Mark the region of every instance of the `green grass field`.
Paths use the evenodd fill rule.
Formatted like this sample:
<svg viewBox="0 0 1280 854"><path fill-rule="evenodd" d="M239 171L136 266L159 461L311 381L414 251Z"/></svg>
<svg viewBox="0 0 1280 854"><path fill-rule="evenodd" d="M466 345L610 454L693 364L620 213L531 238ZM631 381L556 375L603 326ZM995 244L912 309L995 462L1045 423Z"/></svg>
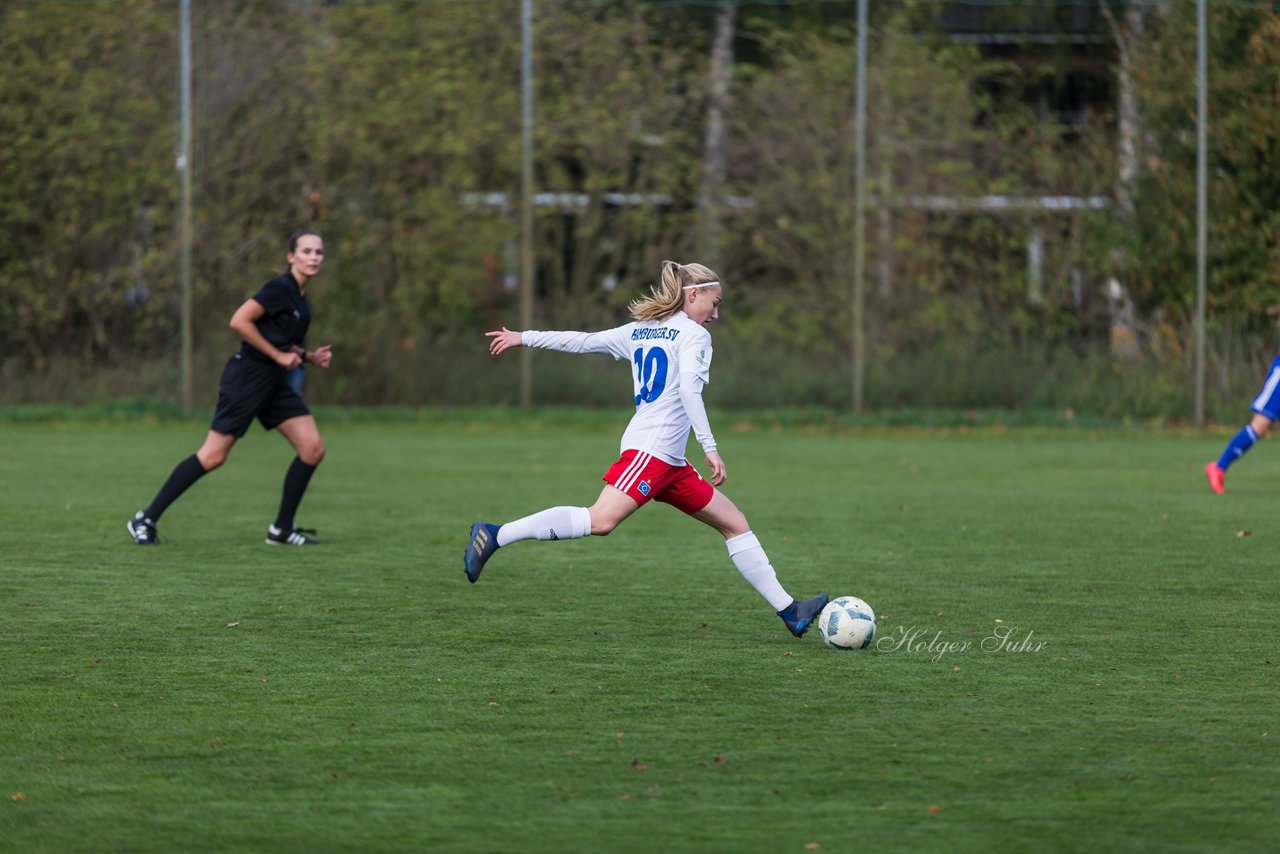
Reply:
<svg viewBox="0 0 1280 854"><path fill-rule="evenodd" d="M200 483L161 520L161 548L133 547L123 525L203 436L204 424L0 423L0 851L122 851L765 852L846 851L1273 850L1280 841L1277 663L1280 452L1264 443L1231 473L1225 498L1210 495L1199 469L1223 440L1126 430L825 431L719 428L731 496L747 514L792 594L858 594L878 610L880 644L864 653L833 653L813 635L796 641L734 569L717 534L664 506L648 507L608 538L516 545L497 554L476 586L467 584L459 560L473 519L501 521L557 504L591 504L622 424L520 421L509 424L321 423L330 450L298 517L326 540L318 549L264 546L290 451L255 427L223 469Z"/></svg>

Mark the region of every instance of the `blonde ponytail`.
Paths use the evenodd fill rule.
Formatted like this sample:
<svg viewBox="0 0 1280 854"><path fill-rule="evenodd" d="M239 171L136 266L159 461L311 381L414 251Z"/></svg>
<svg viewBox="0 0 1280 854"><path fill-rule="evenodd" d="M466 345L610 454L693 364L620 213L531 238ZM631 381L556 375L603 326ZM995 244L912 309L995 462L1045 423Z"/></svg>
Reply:
<svg viewBox="0 0 1280 854"><path fill-rule="evenodd" d="M668 260L662 262L660 284L650 288L650 296L632 301L628 307L632 317L639 321L666 320L683 307L686 289L718 282L718 275L705 266L697 263L684 265Z"/></svg>

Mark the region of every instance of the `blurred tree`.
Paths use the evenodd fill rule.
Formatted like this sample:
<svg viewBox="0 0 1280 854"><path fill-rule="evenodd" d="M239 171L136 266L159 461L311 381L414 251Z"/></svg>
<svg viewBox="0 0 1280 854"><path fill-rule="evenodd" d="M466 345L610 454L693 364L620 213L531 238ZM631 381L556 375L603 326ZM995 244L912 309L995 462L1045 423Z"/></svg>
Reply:
<svg viewBox="0 0 1280 854"><path fill-rule="evenodd" d="M1208 221L1210 254L1208 261L1208 309L1211 326L1265 334L1264 348L1274 349L1275 318L1280 312L1280 253L1276 250L1280 228L1280 177L1273 166L1280 157L1280 84L1275 73L1280 64L1280 17L1271 8L1215 5L1209 9ZM1150 317L1163 309L1176 318L1189 317L1195 301L1196 237L1196 18L1193 6L1173 6L1151 22L1152 32L1137 57L1134 72L1144 109L1146 135L1136 200L1136 249L1127 273L1142 312Z"/></svg>
<svg viewBox="0 0 1280 854"><path fill-rule="evenodd" d="M157 91L153 81L175 79L176 52L171 34L177 12L161 3L80 5L72 16L62 4L11 3L0 6L0 205L0 358L9 377L42 371L59 358L84 365L125 351L153 353L169 343L168 287L174 256L164 237L173 213L174 92L168 86Z"/></svg>
<svg viewBox="0 0 1280 854"><path fill-rule="evenodd" d="M322 401L369 402L478 399L465 367L482 329L513 320L519 162L519 23L508 0L459 3L211 0L196 5L197 207L195 261L196 368L211 380L231 341L226 315L284 262L283 236L305 224L326 234L331 262L314 289L318 335L335 341L342 369L314 389ZM846 364L852 237L853 9L833 4L726 7L624 1L596 6L539 4L536 17L538 306L539 325L597 327L620 320L626 301L649 285L662 258L694 259L715 227L734 320L719 333L720 364L738 372L744 400L825 401L825 377L806 385L812 363ZM1178 324L1191 306L1194 263L1194 13L1190 7L1155 4L1136 26L1131 3L1116 16L1119 105L1067 118L1055 95L1080 84L1075 49L993 51L939 37L937 4L875 4L870 60L871 273L880 279L869 303L872 361L967 357L981 350L1098 346L1101 284L1113 274L1127 285L1160 347L1178 357ZM71 387L170 397L176 389L176 10L170 1L0 4L0 398L14 401ZM1280 310L1277 181L1270 168L1280 144L1280 22L1271 8L1236 5L1210 9L1211 162L1210 317L1222 328L1269 340ZM994 210L984 197L1014 201L1041 196L1116 196L1121 209L1067 215L1031 205ZM1040 26L1043 8L982 6L984 20ZM713 194L736 201L705 217ZM758 379L778 373L773 390Z"/></svg>
<svg viewBox="0 0 1280 854"><path fill-rule="evenodd" d="M696 206L704 116L706 34L684 26L688 23L681 10L653 10L642 4L626 4L583 15L581 7L548 5L539 21L536 75L538 92L537 186L547 192L581 196L582 204L570 203L563 212L539 211L539 225L545 315L564 325L619 322L623 305L655 281L662 258L689 261L696 248ZM617 283L611 291L602 286L606 281Z"/></svg>

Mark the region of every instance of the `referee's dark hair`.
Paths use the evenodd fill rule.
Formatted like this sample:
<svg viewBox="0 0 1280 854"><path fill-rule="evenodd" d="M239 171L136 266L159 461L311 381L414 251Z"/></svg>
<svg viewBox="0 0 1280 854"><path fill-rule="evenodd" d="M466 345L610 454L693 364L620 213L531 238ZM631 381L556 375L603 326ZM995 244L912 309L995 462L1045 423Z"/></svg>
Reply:
<svg viewBox="0 0 1280 854"><path fill-rule="evenodd" d="M288 240L288 253L295 253L299 239L304 236L311 235L320 237L319 233L312 229L308 228L300 228L291 233Z"/></svg>

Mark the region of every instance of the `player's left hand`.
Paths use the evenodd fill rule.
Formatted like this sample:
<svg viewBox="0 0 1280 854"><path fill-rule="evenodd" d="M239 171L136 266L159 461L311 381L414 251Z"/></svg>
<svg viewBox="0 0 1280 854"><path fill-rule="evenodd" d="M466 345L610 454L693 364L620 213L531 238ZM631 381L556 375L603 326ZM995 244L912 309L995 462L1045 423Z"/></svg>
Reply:
<svg viewBox="0 0 1280 854"><path fill-rule="evenodd" d="M717 487L726 482L727 476L725 465L723 461L716 451L706 452L706 457L711 473L711 481L712 485Z"/></svg>
<svg viewBox="0 0 1280 854"><path fill-rule="evenodd" d="M321 368L328 369L332 355L332 345L323 345L315 350L311 351L312 362Z"/></svg>

